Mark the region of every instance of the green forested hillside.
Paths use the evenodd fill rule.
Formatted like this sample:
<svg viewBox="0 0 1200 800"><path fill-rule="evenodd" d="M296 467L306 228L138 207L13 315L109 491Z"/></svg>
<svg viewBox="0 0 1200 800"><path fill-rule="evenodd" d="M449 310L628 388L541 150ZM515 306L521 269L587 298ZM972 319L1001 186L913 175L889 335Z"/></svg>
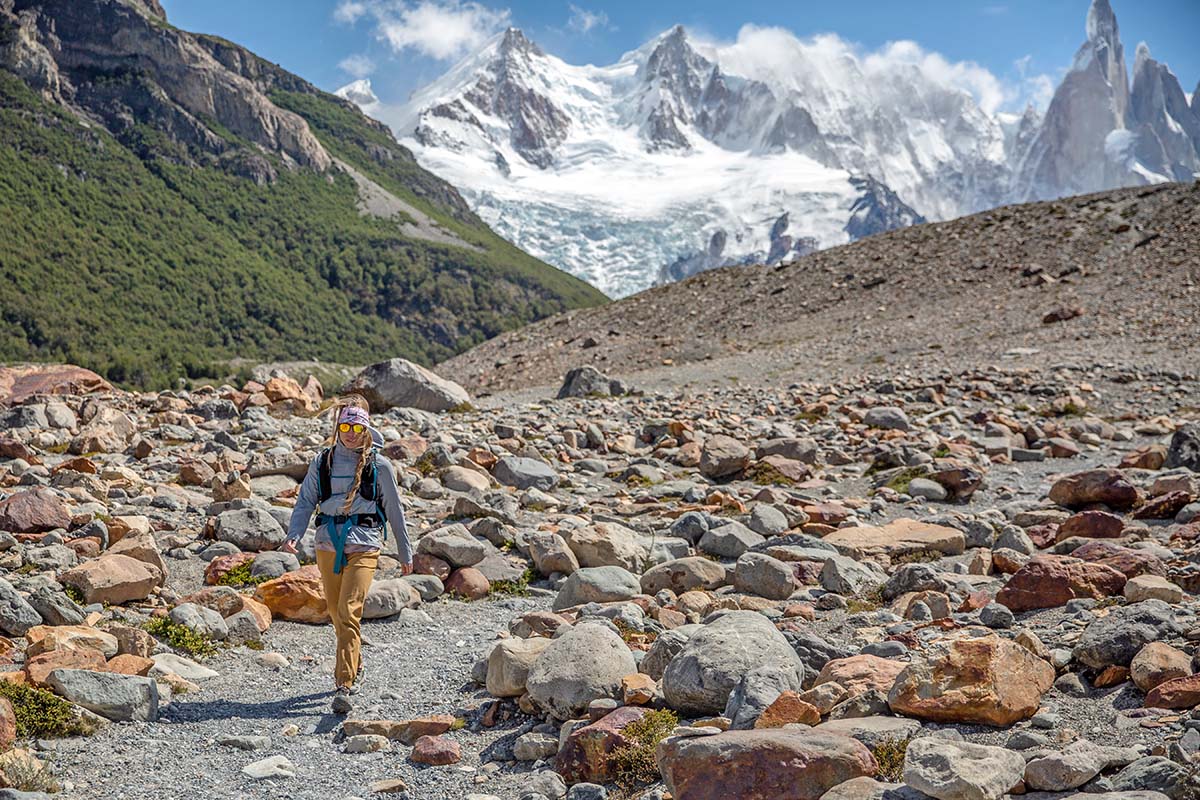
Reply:
<svg viewBox="0 0 1200 800"><path fill-rule="evenodd" d="M212 375L226 358L307 359L361 363L399 355L430 364L502 331L566 308L603 302L600 292L505 243L472 215L448 186L420 168L383 128L338 99L321 93L274 66L272 102L302 115L326 149L475 247L439 244L402 235L397 221L359 215L355 181L341 170L316 171L288 166L279 155L257 149L209 119L208 127L231 144L232 155L216 165L150 122L140 120L114 137L103 127L42 98L14 75L0 68L0 361L70 361L124 384L161 387L181 375ZM229 164L238 157L265 160L274 179L260 184ZM153 77L132 71L91 76L108 90L127 82L132 90Z"/></svg>

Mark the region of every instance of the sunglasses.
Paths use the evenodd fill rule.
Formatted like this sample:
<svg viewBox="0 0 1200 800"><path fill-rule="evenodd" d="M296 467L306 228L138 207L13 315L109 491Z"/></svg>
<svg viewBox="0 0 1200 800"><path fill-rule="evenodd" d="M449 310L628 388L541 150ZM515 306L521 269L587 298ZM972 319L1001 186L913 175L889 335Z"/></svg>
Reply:
<svg viewBox="0 0 1200 800"><path fill-rule="evenodd" d="M365 426L362 424L352 424L343 422L338 425L338 430L344 433L352 431L357 434L361 433L365 430Z"/></svg>

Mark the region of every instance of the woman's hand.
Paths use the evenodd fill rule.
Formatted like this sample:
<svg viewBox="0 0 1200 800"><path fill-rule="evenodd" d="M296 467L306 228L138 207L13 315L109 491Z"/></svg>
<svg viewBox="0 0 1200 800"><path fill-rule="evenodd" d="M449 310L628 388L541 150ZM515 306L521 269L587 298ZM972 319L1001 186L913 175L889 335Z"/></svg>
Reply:
<svg viewBox="0 0 1200 800"><path fill-rule="evenodd" d="M402 563L400 567L401 573L404 577L413 573L413 565L412 561L407 563Z"/></svg>
<svg viewBox="0 0 1200 800"><path fill-rule="evenodd" d="M277 548L282 552L294 554L298 552L295 542L291 540L286 540Z"/></svg>

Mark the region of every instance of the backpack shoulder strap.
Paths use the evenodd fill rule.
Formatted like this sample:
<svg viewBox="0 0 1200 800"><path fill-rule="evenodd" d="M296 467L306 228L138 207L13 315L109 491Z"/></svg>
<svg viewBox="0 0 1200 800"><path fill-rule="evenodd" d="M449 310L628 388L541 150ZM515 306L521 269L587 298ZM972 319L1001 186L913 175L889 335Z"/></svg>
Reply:
<svg viewBox="0 0 1200 800"><path fill-rule="evenodd" d="M330 497L332 493L331 484L331 464L330 464L332 448L327 448L319 454L319 499L318 503L322 503Z"/></svg>

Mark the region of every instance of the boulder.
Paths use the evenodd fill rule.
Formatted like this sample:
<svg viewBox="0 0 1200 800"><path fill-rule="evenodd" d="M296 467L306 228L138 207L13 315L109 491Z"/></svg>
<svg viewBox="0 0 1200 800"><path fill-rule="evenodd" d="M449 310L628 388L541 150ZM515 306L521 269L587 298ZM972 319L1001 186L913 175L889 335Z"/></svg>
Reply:
<svg viewBox="0 0 1200 800"><path fill-rule="evenodd" d="M896 679L906 667L906 663L864 653L847 657L830 660L823 666L814 682L814 687L829 683L836 683L845 689L850 698L872 691L888 692L894 684Z"/></svg>
<svg viewBox="0 0 1200 800"><path fill-rule="evenodd" d="M839 528L824 537L822 541L833 546L843 555L861 559L874 555L885 554L892 556L930 550L949 555L959 555L965 550L965 535L955 528L907 519L897 519L880 526L860 526Z"/></svg>
<svg viewBox="0 0 1200 800"><path fill-rule="evenodd" d="M938 737L921 737L909 743L904 757L903 778L906 785L940 800L999 800L1022 781L1025 770L1025 760L1020 753L1004 748L950 740Z"/></svg>
<svg viewBox="0 0 1200 800"><path fill-rule="evenodd" d="M66 699L94 713L113 721L135 721L152 722L157 719L159 699L157 683L152 678L126 675L116 673L74 669L56 669L48 676L48 682L55 692Z"/></svg>
<svg viewBox="0 0 1200 800"><path fill-rule="evenodd" d="M735 521L726 524L711 528L700 538L698 547L705 552L722 558L734 560L753 548L766 542L766 538Z"/></svg>
<svg viewBox="0 0 1200 800"><path fill-rule="evenodd" d="M0 630L12 636L24 636L32 628L43 623L42 617L26 599L6 580L0 578Z"/></svg>
<svg viewBox="0 0 1200 800"><path fill-rule="evenodd" d="M556 399L572 398L605 397L621 393L614 390L614 381L589 364L569 370L566 374L562 384L556 395Z"/></svg>
<svg viewBox="0 0 1200 800"><path fill-rule="evenodd" d="M570 733L559 750L555 762L555 769L569 785L583 782L607 783L616 779L615 764L612 755L618 749L631 743L623 734L624 729L630 724L643 718L648 713L646 709L630 706L622 706L592 723L577 728Z"/></svg>
<svg viewBox="0 0 1200 800"><path fill-rule="evenodd" d="M620 697L622 676L638 671L632 655L624 641L609 628L599 624L581 623L565 631L551 642L534 661L526 682L528 692L534 703L558 719L568 719L580 716L594 699Z"/></svg>
<svg viewBox="0 0 1200 800"><path fill-rule="evenodd" d="M699 468L703 475L712 479L728 478L740 472L748 466L750 461L750 451L743 443L729 436L718 434L708 438L703 446Z"/></svg>
<svg viewBox="0 0 1200 800"><path fill-rule="evenodd" d="M310 565L259 585L255 592L254 598L265 605L274 617L290 621L322 624L330 621L323 586L318 567Z"/></svg>
<svg viewBox="0 0 1200 800"><path fill-rule="evenodd" d="M563 537L556 533L545 531L536 531L528 536L526 542L530 557L539 573L546 577L556 572L568 576L580 567L578 559Z"/></svg>
<svg viewBox="0 0 1200 800"><path fill-rule="evenodd" d="M646 571L641 577L641 591L652 596L666 588L678 595L697 589L713 590L725 584L726 580L726 569L720 564L700 556L692 556L662 563Z"/></svg>
<svg viewBox="0 0 1200 800"><path fill-rule="evenodd" d="M489 550L488 546L470 534L460 523L431 531L420 538L416 550L418 554L436 556L454 567L474 566L485 558Z"/></svg>
<svg viewBox="0 0 1200 800"><path fill-rule="evenodd" d="M514 456L506 456L498 461L493 468L492 474L501 484L523 490L534 488L549 492L559 483L559 476L551 466L538 459Z"/></svg>
<svg viewBox="0 0 1200 800"><path fill-rule="evenodd" d="M404 577L373 581L364 600L362 619L382 619L395 616L405 609L417 608L423 602L420 593Z"/></svg>
<svg viewBox="0 0 1200 800"><path fill-rule="evenodd" d="M602 566L582 568L572 573L563 584L552 605L553 610L557 611L585 603L596 602L608 602L628 600L641 593L641 586L637 577L628 571L616 566Z"/></svg>
<svg viewBox="0 0 1200 800"><path fill-rule="evenodd" d="M1127 509L1135 503L1138 497L1138 491L1119 469L1095 469L1082 471L1061 477L1052 485L1049 495L1051 501L1068 508L1076 508L1099 503L1118 509Z"/></svg>
<svg viewBox="0 0 1200 800"><path fill-rule="evenodd" d="M192 603L183 603L170 610L169 617L172 622L183 626L208 639L222 641L228 637L228 628L223 617L217 612L209 608Z"/></svg>
<svg viewBox="0 0 1200 800"><path fill-rule="evenodd" d="M662 680L663 692L669 706L684 714L694 716L722 713L731 693L743 674L757 667L775 668L795 681L789 688L801 689L803 681L803 665L784 637L767 618L757 612L733 611L721 615L695 633L666 667Z"/></svg>
<svg viewBox="0 0 1200 800"><path fill-rule="evenodd" d="M765 554L748 552L742 555L736 563L734 587L739 592L753 594L773 600L783 600L790 596L797 588L797 581L791 565Z"/></svg>
<svg viewBox="0 0 1200 800"><path fill-rule="evenodd" d="M996 636L936 641L898 675L888 695L888 703L894 712L932 721L1005 726L1030 717L1038 710L1042 695L1052 687L1055 676L1054 668L1019 645Z"/></svg>
<svg viewBox="0 0 1200 800"><path fill-rule="evenodd" d="M632 573L641 573L646 565L649 555L649 550L642 541L642 537L633 530L615 523L597 522L591 525L576 528L567 532L565 538L568 545L582 567L618 566Z"/></svg>
<svg viewBox="0 0 1200 800"><path fill-rule="evenodd" d="M498 697L518 697L525 693L529 671L537 659L550 644L551 639L540 637L525 639L516 638L500 640L493 648L487 659L487 672L486 687L490 695Z"/></svg>
<svg viewBox="0 0 1200 800"><path fill-rule="evenodd" d="M243 551L267 551L274 550L282 544L286 538L286 533L278 521L266 510L254 507L224 511L216 517L215 533L218 540L233 544Z"/></svg>
<svg viewBox="0 0 1200 800"><path fill-rule="evenodd" d="M60 583L74 587L83 593L86 603L106 603L114 605L147 598L154 588L162 584L163 576L154 566L128 556L119 554L105 554L98 558L86 561L59 576Z"/></svg>
<svg viewBox="0 0 1200 800"><path fill-rule="evenodd" d="M675 800L818 800L830 789L852 779L874 775L878 768L870 752L860 743L848 737L814 731L790 729L766 729L728 732L705 736L682 736L667 738L658 745L656 759L665 783Z"/></svg>
<svg viewBox="0 0 1200 800"><path fill-rule="evenodd" d="M1164 465L1167 469L1173 469L1181 467L1200 473L1200 423L1190 422L1178 428L1173 435L1167 453Z"/></svg>
<svg viewBox="0 0 1200 800"><path fill-rule="evenodd" d="M1095 620L1084 631L1074 647L1074 657L1087 666L1099 670L1111 666L1128 666L1136 654L1148 643L1180 635L1184 632L1176 620L1171 607L1159 600L1148 600L1141 602L1109 609L1107 615Z"/></svg>
<svg viewBox="0 0 1200 800"><path fill-rule="evenodd" d="M40 488L18 491L0 502L0 531L8 531L14 533L41 533L60 528L64 529L70 526L71 514L63 500L52 489Z"/></svg>
<svg viewBox="0 0 1200 800"><path fill-rule="evenodd" d="M1148 642L1135 656L1129 665L1132 682L1143 692L1149 692L1157 686L1167 681L1192 675L1191 656L1163 642Z"/></svg>
<svg viewBox="0 0 1200 800"><path fill-rule="evenodd" d="M1100 599L1121 594L1126 582L1125 576L1111 567L1063 556L1039 555L1032 559L1012 575L996 597L997 602L1015 612L1022 612L1036 609L1059 607L1076 598Z"/></svg>
<svg viewBox="0 0 1200 800"><path fill-rule="evenodd" d="M373 413L380 413L394 407L412 408L432 412L442 412L470 403L470 395L458 384L440 377L429 370L402 358L394 358L367 367L346 385L342 390L360 394L366 399Z"/></svg>

